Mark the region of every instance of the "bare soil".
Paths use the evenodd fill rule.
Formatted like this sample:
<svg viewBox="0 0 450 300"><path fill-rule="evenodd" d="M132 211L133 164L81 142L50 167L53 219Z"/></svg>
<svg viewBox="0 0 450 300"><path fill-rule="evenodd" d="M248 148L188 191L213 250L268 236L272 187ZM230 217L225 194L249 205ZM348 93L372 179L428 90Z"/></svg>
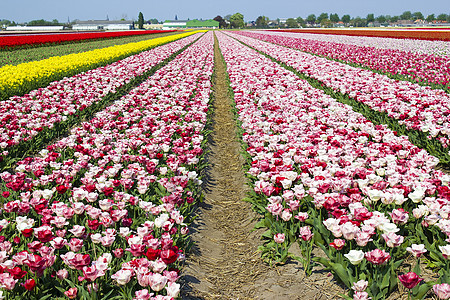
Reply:
<svg viewBox="0 0 450 300"><path fill-rule="evenodd" d="M315 270L312 276L306 278L300 263L293 261L281 266L271 267L262 261L257 248L262 243L260 239L262 231L252 231L259 217L251 208L251 204L242 201L248 188L242 167L244 161L240 154L241 145L236 133L236 124L231 109L232 101L228 94L229 85L226 79L226 69L216 42L215 49L216 76L214 81L213 126L209 144L210 150L208 158L210 166L205 175L205 201L199 205L197 213L198 217L191 228L194 245L188 257L183 276L182 298L187 300L202 299L342 299L338 295L345 292L334 280L329 272L319 269ZM291 251L298 255L298 249Z"/></svg>

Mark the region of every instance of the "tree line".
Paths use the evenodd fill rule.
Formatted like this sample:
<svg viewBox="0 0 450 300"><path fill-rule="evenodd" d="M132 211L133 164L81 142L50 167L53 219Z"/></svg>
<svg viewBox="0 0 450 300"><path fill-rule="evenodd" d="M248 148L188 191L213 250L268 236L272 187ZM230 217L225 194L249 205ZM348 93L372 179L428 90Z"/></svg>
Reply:
<svg viewBox="0 0 450 300"><path fill-rule="evenodd" d="M342 22L344 25L358 27L365 27L372 23L377 22L380 24L388 24L395 23L401 20L412 21L421 20L430 23L435 21L438 22L450 22L450 15L443 13L436 16L435 14L431 14L426 17L420 12L405 11L400 16L380 15L375 17L373 13L368 14L365 18L357 17L352 17L348 14L346 14L341 17L336 13L322 13L318 16L311 14L304 18L300 17L294 18L288 18L285 23L281 24L280 19L274 20L277 26L287 27L292 28L301 27L316 26L329 27L337 23ZM265 16L259 16L254 23L256 27L264 28L269 26L270 22L269 18Z"/></svg>

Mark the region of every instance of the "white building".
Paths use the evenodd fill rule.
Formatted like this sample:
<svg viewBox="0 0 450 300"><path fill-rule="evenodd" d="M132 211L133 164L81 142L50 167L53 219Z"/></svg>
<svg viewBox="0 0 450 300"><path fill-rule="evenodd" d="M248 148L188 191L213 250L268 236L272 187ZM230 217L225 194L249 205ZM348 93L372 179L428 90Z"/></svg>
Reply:
<svg viewBox="0 0 450 300"><path fill-rule="evenodd" d="M163 24L163 28L164 30L177 29L182 29L186 28L186 23L187 25L188 20L165 20Z"/></svg>
<svg viewBox="0 0 450 300"><path fill-rule="evenodd" d="M84 30L82 31L89 30L129 30L133 29L134 25L134 21L120 21L98 20L90 20L88 21L77 21L72 27L73 30Z"/></svg>
<svg viewBox="0 0 450 300"><path fill-rule="evenodd" d="M64 27L62 26L10 26L6 27L7 32L8 31L59 31L64 29Z"/></svg>

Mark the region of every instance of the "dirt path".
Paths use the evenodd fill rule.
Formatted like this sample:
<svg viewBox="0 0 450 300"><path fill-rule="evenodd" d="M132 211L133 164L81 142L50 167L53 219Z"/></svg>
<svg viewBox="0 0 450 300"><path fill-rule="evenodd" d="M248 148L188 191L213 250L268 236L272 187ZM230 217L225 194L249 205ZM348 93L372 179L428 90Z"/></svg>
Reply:
<svg viewBox="0 0 450 300"><path fill-rule="evenodd" d="M221 58L217 43L215 49L216 78L214 84L215 101L214 99L213 132L210 139L210 148L209 161L211 166L207 171L205 183L205 202L201 204L197 213L198 217L192 229L192 236L195 244L187 260L187 265L184 271L184 284L182 290L183 299L335 299L337 294L342 291L336 288L327 272L317 272L309 278L304 278L301 266L296 263L290 263L273 269L261 261L257 248L260 244L261 231L251 232L258 217L251 209L251 205L240 200L246 196L246 181L242 168L243 160L239 153L240 145L235 130L235 123L231 109L231 100L228 96L228 85L226 79L226 68Z"/></svg>

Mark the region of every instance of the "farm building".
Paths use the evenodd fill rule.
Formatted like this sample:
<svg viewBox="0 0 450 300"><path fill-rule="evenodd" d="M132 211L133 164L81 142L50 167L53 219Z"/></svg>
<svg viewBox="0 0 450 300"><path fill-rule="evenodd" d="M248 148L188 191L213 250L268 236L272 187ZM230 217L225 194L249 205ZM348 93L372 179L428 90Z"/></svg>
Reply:
<svg viewBox="0 0 450 300"><path fill-rule="evenodd" d="M9 26L5 28L8 31L59 31L64 29L64 26Z"/></svg>
<svg viewBox="0 0 450 300"><path fill-rule="evenodd" d="M167 30L168 29L185 29L187 24L188 20L165 20L163 24L163 29Z"/></svg>
<svg viewBox="0 0 450 300"><path fill-rule="evenodd" d="M163 25L163 29L175 29L196 28L205 28L214 29L219 27L219 22L214 20L166 20Z"/></svg>
<svg viewBox="0 0 450 300"><path fill-rule="evenodd" d="M86 21L77 21L72 27L73 30L129 30L133 29L134 25L134 21L119 21L99 20L90 20Z"/></svg>
<svg viewBox="0 0 450 300"><path fill-rule="evenodd" d="M187 28L207 28L214 29L219 28L219 22L214 20L190 20L192 21L188 21L186 25Z"/></svg>

